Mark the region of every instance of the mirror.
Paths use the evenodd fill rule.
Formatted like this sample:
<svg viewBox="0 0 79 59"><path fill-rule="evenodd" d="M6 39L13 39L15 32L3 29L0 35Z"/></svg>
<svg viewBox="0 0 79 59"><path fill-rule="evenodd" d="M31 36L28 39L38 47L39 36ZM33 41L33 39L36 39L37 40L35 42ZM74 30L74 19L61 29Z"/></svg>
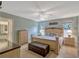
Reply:
<svg viewBox="0 0 79 59"><path fill-rule="evenodd" d="M0 34L8 34L8 22L4 22L0 21Z"/></svg>

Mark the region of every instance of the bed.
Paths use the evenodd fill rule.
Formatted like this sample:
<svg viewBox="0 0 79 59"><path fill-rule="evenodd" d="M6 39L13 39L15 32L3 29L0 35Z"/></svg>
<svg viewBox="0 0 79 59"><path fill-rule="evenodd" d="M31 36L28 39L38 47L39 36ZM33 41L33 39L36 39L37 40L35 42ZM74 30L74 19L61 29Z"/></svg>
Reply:
<svg viewBox="0 0 79 59"><path fill-rule="evenodd" d="M45 31L45 35L41 36L43 35L33 35L32 37L32 41L36 41L47 44L50 46L50 50L54 51L57 55L59 51L61 46L62 46L63 42L63 29L61 28L46 28Z"/></svg>

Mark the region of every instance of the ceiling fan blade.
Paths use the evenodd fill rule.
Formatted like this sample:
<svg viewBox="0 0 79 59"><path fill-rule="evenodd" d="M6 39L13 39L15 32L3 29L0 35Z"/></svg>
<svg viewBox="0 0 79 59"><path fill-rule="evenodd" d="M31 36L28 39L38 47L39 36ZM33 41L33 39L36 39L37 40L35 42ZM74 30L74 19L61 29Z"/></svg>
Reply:
<svg viewBox="0 0 79 59"><path fill-rule="evenodd" d="M38 13L42 14L43 13L44 13L42 9L38 3L39 2L34 2L35 5L38 10Z"/></svg>
<svg viewBox="0 0 79 59"><path fill-rule="evenodd" d="M63 4L59 4L57 5L52 7L47 9L48 10L43 11L46 13L46 12L55 11L59 8L61 7L59 6L63 7Z"/></svg>

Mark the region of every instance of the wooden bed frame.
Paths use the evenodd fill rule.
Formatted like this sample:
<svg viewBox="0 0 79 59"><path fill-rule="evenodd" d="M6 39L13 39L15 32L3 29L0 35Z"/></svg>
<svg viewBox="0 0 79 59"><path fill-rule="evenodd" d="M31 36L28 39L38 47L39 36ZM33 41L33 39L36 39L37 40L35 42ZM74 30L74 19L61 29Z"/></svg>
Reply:
<svg viewBox="0 0 79 59"><path fill-rule="evenodd" d="M52 27L54 28L45 28L45 33L51 33L56 34L60 36L63 36L63 28L58 28Z"/></svg>
<svg viewBox="0 0 79 59"><path fill-rule="evenodd" d="M58 54L60 49L59 38L56 38L56 40L48 40L43 38L33 37L32 36L32 41L36 41L47 44L50 46L50 50L52 50L57 54ZM60 36L63 36L63 29L61 28L46 28L45 31L47 33L54 33Z"/></svg>

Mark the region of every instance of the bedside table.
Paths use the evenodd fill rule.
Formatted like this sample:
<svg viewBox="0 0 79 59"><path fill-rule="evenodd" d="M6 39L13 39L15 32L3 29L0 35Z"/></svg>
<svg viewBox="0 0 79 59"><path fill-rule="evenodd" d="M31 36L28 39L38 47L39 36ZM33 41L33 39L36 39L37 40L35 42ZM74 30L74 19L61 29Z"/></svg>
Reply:
<svg viewBox="0 0 79 59"><path fill-rule="evenodd" d="M68 38L64 38L64 45L71 46L75 47L75 38L66 37Z"/></svg>

